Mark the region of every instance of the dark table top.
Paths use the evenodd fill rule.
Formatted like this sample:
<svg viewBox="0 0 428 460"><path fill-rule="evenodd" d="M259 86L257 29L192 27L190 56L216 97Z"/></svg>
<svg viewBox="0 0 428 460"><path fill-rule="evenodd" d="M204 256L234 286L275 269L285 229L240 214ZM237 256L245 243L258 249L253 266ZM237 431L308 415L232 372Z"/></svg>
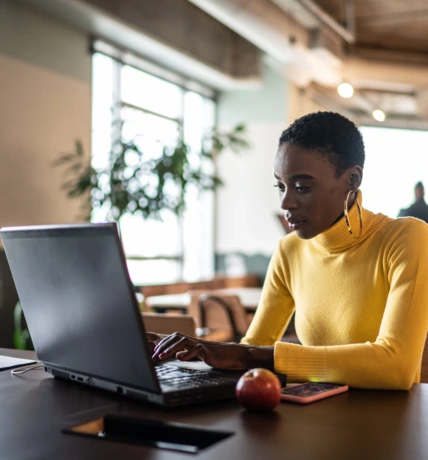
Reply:
<svg viewBox="0 0 428 460"><path fill-rule="evenodd" d="M193 457L216 460L223 459L264 459L269 460L306 459L317 460L328 459L365 460L428 459L428 384L415 384L410 391L370 391L356 390L304 406L282 403L272 413L250 413L241 408L235 400L231 400L176 409L164 409L123 398L117 395L53 378L41 370L34 370L17 377L6 371L0 371L0 456L2 460L59 459L84 459L89 458L112 459L188 459ZM108 414L119 414L187 424L233 432L233 436L194 455L180 453L134 445L91 439L63 434L60 430ZM32 358L28 353L11 353L0 349L0 353Z"/></svg>

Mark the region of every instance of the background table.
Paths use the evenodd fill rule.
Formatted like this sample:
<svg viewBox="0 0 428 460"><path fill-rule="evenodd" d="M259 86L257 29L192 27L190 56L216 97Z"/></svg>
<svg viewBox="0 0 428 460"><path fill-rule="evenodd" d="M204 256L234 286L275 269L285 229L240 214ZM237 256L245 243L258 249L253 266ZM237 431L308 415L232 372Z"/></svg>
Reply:
<svg viewBox="0 0 428 460"><path fill-rule="evenodd" d="M55 379L40 371L31 371L20 377L11 376L10 371L2 371L0 375L0 434L1 458L6 460L61 459L123 459L189 460L193 458L212 460L225 459L244 460L265 458L271 460L343 460L426 460L428 453L428 384L417 384L409 391L373 391L355 390L305 406L282 403L274 412L262 414L246 412L234 400L191 406L181 409L168 410L132 401L107 392ZM63 434L60 430L109 413L136 416L159 420L184 423L212 429L231 431L234 435L194 456L146 447L88 439ZM24 357L32 357L28 354L17 353Z"/></svg>
<svg viewBox="0 0 428 460"><path fill-rule="evenodd" d="M171 294L167 295L151 296L145 299L146 305L148 308L158 312L163 312L167 310L176 310L186 312L191 299L189 293L185 293L181 294ZM229 288L216 290L212 292L227 295L237 295L245 309L249 312L254 312L258 305L261 295L262 288L254 287L245 287L241 288ZM208 289L206 292L211 293Z"/></svg>

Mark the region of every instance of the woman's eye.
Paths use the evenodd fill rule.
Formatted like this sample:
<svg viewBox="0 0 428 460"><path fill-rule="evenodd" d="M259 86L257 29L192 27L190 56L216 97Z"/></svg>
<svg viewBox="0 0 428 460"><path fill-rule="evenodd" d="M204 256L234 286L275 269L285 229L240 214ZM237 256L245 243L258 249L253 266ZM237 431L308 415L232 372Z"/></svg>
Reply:
<svg viewBox="0 0 428 460"><path fill-rule="evenodd" d="M309 190L309 187L307 186L297 186L295 187L297 192L302 193L303 193Z"/></svg>
<svg viewBox="0 0 428 460"><path fill-rule="evenodd" d="M273 186L278 188L280 192L284 192L285 188L284 185L280 184L276 184Z"/></svg>

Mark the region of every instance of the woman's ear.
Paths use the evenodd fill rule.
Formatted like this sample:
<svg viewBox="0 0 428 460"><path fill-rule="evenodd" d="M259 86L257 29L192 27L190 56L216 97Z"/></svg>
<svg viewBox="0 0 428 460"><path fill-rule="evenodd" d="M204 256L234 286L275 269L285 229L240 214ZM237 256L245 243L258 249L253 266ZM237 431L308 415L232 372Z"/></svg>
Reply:
<svg viewBox="0 0 428 460"><path fill-rule="evenodd" d="M357 191L361 184L363 175L363 171L361 167L357 165L356 165L349 170L349 176L348 174L349 180L349 186L353 191Z"/></svg>

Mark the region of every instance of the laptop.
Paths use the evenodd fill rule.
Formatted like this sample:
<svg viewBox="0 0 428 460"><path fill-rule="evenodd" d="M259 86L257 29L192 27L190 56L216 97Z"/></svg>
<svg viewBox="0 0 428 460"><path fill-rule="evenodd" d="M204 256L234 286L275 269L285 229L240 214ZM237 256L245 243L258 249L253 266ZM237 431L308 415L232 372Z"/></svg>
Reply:
<svg viewBox="0 0 428 460"><path fill-rule="evenodd" d="M135 293L127 270L125 258L116 223L1 228L0 234L30 333L39 360L43 362L46 371L59 378L86 385L167 407L234 397L236 383L242 372L217 371L199 362L185 367L178 360L156 363L152 361L144 326Z"/></svg>

